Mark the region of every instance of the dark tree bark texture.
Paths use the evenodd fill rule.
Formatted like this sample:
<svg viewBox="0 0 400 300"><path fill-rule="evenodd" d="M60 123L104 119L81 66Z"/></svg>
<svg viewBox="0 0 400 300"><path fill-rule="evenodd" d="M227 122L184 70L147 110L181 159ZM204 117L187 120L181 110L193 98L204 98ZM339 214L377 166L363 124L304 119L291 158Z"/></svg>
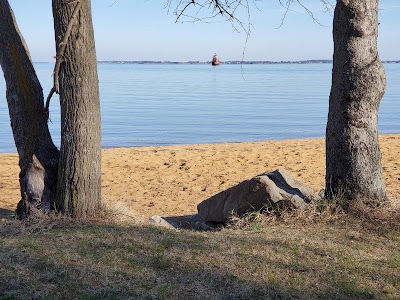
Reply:
<svg viewBox="0 0 400 300"><path fill-rule="evenodd" d="M27 47L19 30L13 13L7 0L0 0L0 64L3 70L7 89L6 93L12 129L17 150L19 155L20 175L20 181L22 201L19 203L17 212L20 218L29 211L29 206L49 210L54 198L58 160L58 151L51 139L43 109L43 94L42 89L32 64Z"/></svg>
<svg viewBox="0 0 400 300"><path fill-rule="evenodd" d="M338 0L335 8L333 33L334 47L332 82L329 105L329 111L326 135L326 191L329 198L344 193L347 198L352 199L359 198L379 200L386 199L386 195L381 160L378 137L378 111L380 102L385 92L386 80L384 69L379 57L377 47L378 25L378 0Z"/></svg>
<svg viewBox="0 0 400 300"><path fill-rule="evenodd" d="M60 67L59 80L61 115L61 143L56 202L58 209L62 212L71 214L77 217L94 215L100 208L101 198L101 139L100 116L100 106L96 56L92 21L90 0L69 1L63 0L52 0L56 46L58 50L71 21L72 26ZM74 18L73 13L77 5L81 5L78 13Z"/></svg>

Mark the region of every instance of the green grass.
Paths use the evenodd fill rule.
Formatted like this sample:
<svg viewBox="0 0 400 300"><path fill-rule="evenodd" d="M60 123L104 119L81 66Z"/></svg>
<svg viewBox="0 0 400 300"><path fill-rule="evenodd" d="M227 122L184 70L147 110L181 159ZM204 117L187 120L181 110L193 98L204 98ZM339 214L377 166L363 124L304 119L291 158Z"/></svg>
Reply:
<svg viewBox="0 0 400 300"><path fill-rule="evenodd" d="M7 221L0 222L0 299L400 299L400 226L390 223L377 227L351 217L344 216L341 220L325 222L307 222L303 221L261 223L241 229L225 229L215 232L174 231L144 224L115 224L102 222L80 223L63 221L63 225L23 227L19 222Z"/></svg>

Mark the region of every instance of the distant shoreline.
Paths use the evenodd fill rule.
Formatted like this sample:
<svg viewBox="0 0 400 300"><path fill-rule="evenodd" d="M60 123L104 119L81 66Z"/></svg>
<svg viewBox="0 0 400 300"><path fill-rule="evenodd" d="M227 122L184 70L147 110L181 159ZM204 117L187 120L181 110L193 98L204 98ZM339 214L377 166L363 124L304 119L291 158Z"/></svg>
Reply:
<svg viewBox="0 0 400 300"><path fill-rule="evenodd" d="M221 64L231 65L238 64L247 64L245 65L252 64L331 64L334 62L331 60L311 60L289 61L242 61L237 60L233 61L222 61ZM187 61L183 62L173 61L153 61L149 60L143 61L135 61L114 60L110 61L98 61L98 64L189 64L194 65L211 64L211 61L201 62L203 61ZM381 63L388 64L395 64L400 63L400 60L386 60ZM37 63L54 63L52 62L34 62Z"/></svg>
<svg viewBox="0 0 400 300"><path fill-rule="evenodd" d="M237 60L233 61L221 61L221 64L278 64L331 64L334 62L331 60L311 60L289 61L242 61ZM168 61L98 61L98 63L126 64L211 64L211 61L201 62L203 61L188 61L184 62ZM382 61L382 63L400 63L400 60L391 60L389 61Z"/></svg>

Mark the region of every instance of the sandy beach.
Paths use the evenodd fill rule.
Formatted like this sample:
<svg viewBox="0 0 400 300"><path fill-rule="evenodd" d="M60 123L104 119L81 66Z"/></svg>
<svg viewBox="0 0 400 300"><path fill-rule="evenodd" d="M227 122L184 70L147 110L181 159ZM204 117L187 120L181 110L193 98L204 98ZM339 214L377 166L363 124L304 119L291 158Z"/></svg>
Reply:
<svg viewBox="0 0 400 300"><path fill-rule="evenodd" d="M124 148L103 149L102 154L102 196L105 203L124 207L138 216L146 218L152 215L173 216L195 214L197 204L207 198L244 180L259 174L280 168L284 168L297 178L309 185L316 191L323 189L325 172L325 158L324 139L314 139L211 144L172 146ZM381 135L380 138L384 173L387 191L390 197L396 201L400 199L399 187L400 179L400 135ZM18 177L19 171L17 154L0 154L0 209L14 210L20 198Z"/></svg>

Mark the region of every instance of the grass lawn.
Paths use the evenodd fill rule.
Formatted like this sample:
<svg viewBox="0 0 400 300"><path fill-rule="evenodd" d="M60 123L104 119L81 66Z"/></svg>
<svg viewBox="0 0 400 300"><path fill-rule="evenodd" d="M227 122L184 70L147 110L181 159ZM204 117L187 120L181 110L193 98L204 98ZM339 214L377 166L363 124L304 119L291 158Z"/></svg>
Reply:
<svg viewBox="0 0 400 300"><path fill-rule="evenodd" d="M139 223L120 223L105 221L94 221L83 223L60 221L26 227L16 221L8 220L0 222L0 299L400 299L400 226L396 223L373 224L347 216L333 221L309 221L302 219L291 222L253 223L241 229L224 229L214 232L176 231Z"/></svg>

